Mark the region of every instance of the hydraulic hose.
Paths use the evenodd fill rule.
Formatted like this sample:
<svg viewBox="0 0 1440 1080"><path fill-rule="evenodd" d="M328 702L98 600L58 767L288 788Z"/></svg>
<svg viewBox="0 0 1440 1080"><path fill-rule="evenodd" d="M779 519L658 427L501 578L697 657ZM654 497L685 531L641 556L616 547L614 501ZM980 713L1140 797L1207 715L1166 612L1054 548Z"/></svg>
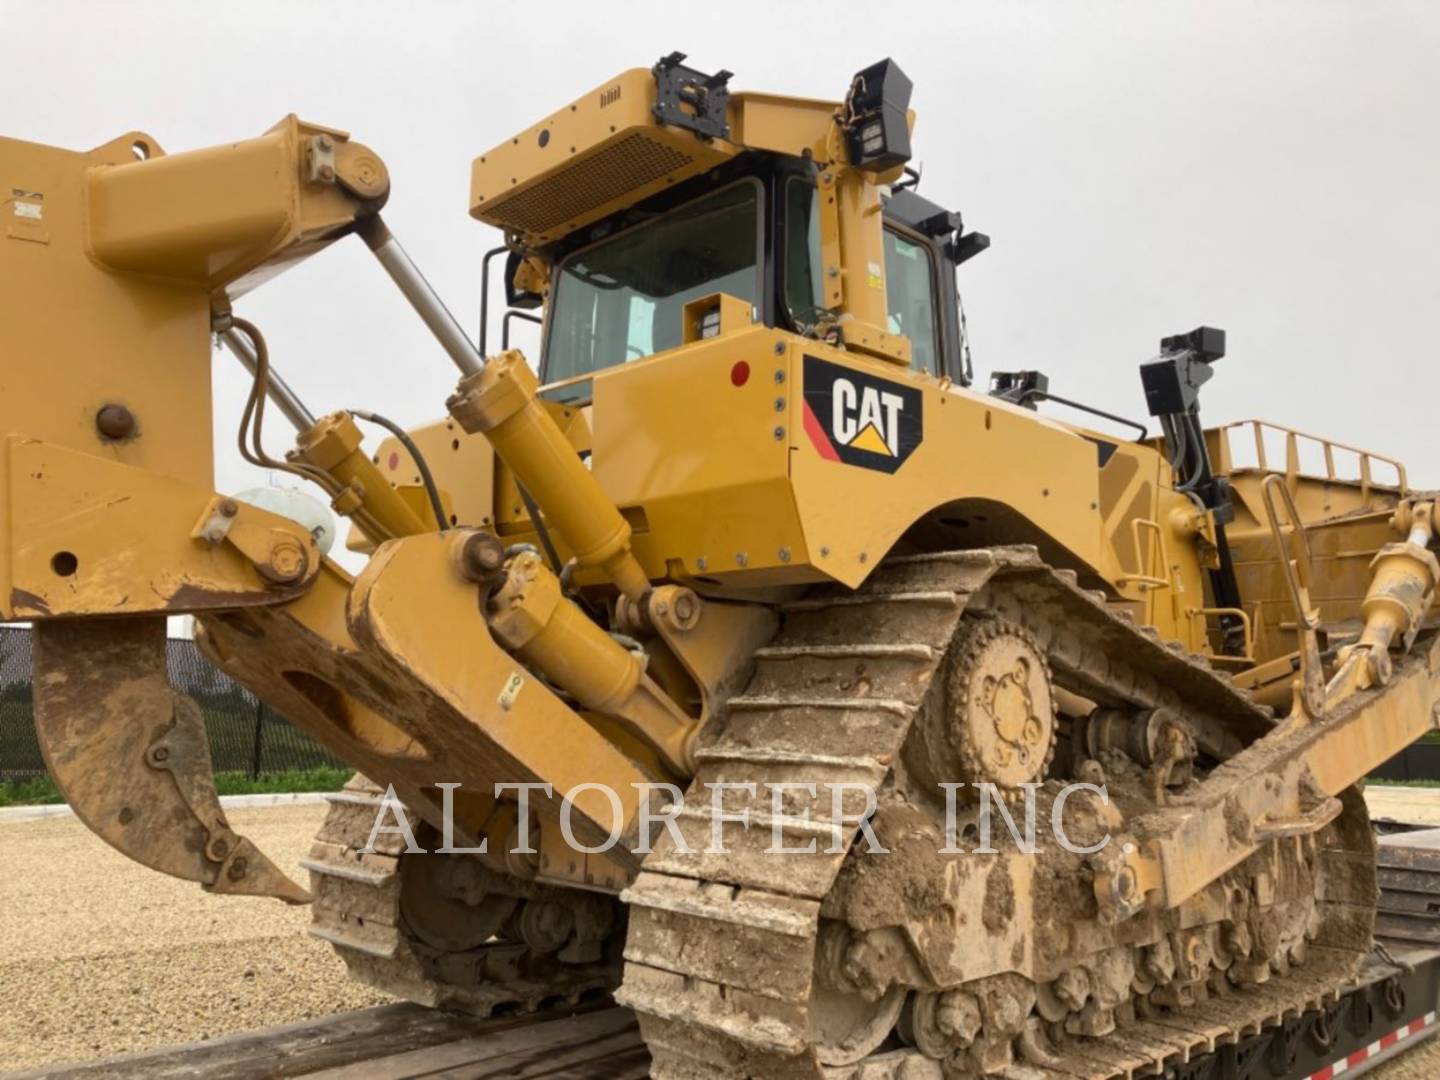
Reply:
<svg viewBox="0 0 1440 1080"><path fill-rule="evenodd" d="M406 431L399 425L378 413L357 409L349 409L350 415L385 428L396 438L411 456L421 477L431 509L440 531L446 531L450 526L441 501L436 483L425 457Z"/></svg>

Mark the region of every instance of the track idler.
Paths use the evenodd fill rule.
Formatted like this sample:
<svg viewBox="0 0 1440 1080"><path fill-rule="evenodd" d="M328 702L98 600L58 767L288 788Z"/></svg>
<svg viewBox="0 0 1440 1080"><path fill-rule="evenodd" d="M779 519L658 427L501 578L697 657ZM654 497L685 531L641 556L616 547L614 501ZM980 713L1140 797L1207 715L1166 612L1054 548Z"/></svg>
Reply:
<svg viewBox="0 0 1440 1080"><path fill-rule="evenodd" d="M219 804L202 716L197 703L170 687L166 667L164 617L39 620L33 630L33 684L36 735L50 775L77 816L102 839L135 861L175 877L200 882L208 892L276 897L290 903L308 903L311 895L285 875L247 839L232 831Z"/></svg>

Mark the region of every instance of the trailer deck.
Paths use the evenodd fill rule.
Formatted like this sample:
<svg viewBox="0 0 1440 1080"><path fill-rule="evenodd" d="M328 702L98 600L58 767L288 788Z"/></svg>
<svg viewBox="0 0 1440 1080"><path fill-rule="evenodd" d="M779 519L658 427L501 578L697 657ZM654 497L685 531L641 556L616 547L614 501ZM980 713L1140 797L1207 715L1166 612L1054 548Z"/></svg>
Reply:
<svg viewBox="0 0 1440 1080"><path fill-rule="evenodd" d="M633 1014L604 1000L561 1011L480 1019L399 1003L181 1046L10 1075L10 1080L145 1080L186 1077L201 1080L259 1080L274 1077L305 1077L332 1080L402 1080L445 1077L568 1080L638 1080L649 1075L649 1058ZM1440 828L1394 832L1381 837L1379 861L1382 892L1377 945L1352 986L1323 1008L1286 1015L1279 1023L1168 1067L1163 1080L1323 1080L1359 1076L1435 1035L1440 1008ZM1090 1080L1085 1063L1075 1062L1073 1073L1015 1064L1004 1075L1006 1080Z"/></svg>

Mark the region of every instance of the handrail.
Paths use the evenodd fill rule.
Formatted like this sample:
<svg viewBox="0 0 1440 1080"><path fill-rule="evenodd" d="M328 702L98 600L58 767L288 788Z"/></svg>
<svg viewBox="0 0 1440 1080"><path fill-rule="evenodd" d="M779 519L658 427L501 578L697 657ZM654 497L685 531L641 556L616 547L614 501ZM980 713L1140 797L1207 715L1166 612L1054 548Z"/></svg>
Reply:
<svg viewBox="0 0 1440 1080"><path fill-rule="evenodd" d="M1318 720L1323 716L1325 705L1325 687L1317 634L1321 619L1319 610L1311 598L1312 564L1308 535L1287 483L1282 483L1277 474L1265 478L1262 484L1264 507L1286 584L1296 615L1300 665L1298 716L1301 712L1311 720Z"/></svg>
<svg viewBox="0 0 1440 1080"><path fill-rule="evenodd" d="M1369 499L1373 486L1397 487L1402 496L1409 492L1407 470L1399 460L1354 446L1262 420L1250 419L1223 425L1217 429L1229 446L1230 432L1237 429L1250 428L1254 439L1257 466L1261 471L1282 472L1269 464L1264 438L1265 429L1285 436L1285 466L1283 470L1287 483L1292 489L1299 477L1303 476L1335 482L1343 480L1336 473L1334 451L1340 450L1357 455L1359 463L1362 497ZM1299 462L1300 440L1320 445L1325 463L1324 475L1302 471ZM1395 485L1377 484L1373 475L1374 463L1386 464L1396 472Z"/></svg>
<svg viewBox="0 0 1440 1080"><path fill-rule="evenodd" d="M1209 625L1205 620L1212 616L1221 618L1232 617L1239 620L1242 627L1244 653L1239 656L1207 652L1207 658L1213 660L1254 662L1254 631L1250 613L1241 608L1221 607L1186 608L1187 617L1193 622L1198 618L1202 620L1202 633L1208 636Z"/></svg>
<svg viewBox="0 0 1440 1080"><path fill-rule="evenodd" d="M1153 556L1148 560L1150 571L1154 569L1154 555L1158 541L1159 559L1165 572L1169 571L1169 559L1163 531L1156 521L1138 517L1130 521L1136 551L1137 573L1122 575L1116 579L1116 584L1121 586L1135 584L1156 588L1166 588L1172 584L1168 577L1160 577L1152 573L1147 574L1147 555ZM1153 530L1153 540L1147 544L1141 540L1141 529Z"/></svg>

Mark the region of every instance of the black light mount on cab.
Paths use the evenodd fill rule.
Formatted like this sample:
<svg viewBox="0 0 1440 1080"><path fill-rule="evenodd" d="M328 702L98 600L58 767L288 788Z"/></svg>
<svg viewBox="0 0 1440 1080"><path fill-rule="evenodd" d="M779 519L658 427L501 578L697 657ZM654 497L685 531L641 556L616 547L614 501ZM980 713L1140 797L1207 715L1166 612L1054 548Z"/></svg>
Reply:
<svg viewBox="0 0 1440 1080"><path fill-rule="evenodd" d="M1199 389L1213 377L1213 364L1226 354L1226 336L1223 330L1203 326L1189 332L1162 338L1159 357L1140 366L1141 378L1150 414L1159 418L1165 438L1165 448L1174 472L1176 490L1189 495L1212 514L1219 566L1208 573L1216 608L1240 608L1240 594L1224 526L1235 517L1228 478L1215 475L1199 414ZM1240 619L1228 614L1220 617L1224 651L1235 656L1244 653L1244 627Z"/></svg>
<svg viewBox="0 0 1440 1080"><path fill-rule="evenodd" d="M888 58L862 70L854 76L845 101L843 124L850 163L853 167L869 172L882 172L907 162L911 156L908 109L914 85L894 61Z"/></svg>
<svg viewBox="0 0 1440 1080"><path fill-rule="evenodd" d="M657 98L652 112L659 123L690 130L704 140L729 138L730 132L726 112L729 97L728 82L733 73L723 70L711 75L685 65L686 54L676 51L660 59L652 70L656 80Z"/></svg>
<svg viewBox="0 0 1440 1080"><path fill-rule="evenodd" d="M1165 437L1166 449L1175 473L1177 490L1194 496L1208 509L1214 511L1217 526L1232 520L1234 515L1227 479L1214 475L1199 415L1199 389L1213 377L1213 363L1225 355L1226 339L1225 331L1203 326L1187 333L1162 338L1159 357L1139 367L1149 413L1159 418Z"/></svg>
<svg viewBox="0 0 1440 1080"><path fill-rule="evenodd" d="M1141 366L1142 383L1151 415L1159 417L1183 413L1198 406L1198 392L1200 387L1213 376L1212 363L1224 357L1226 349L1226 335L1224 330L1203 326L1184 334L1174 335L1161 339L1161 356L1156 360Z"/></svg>
<svg viewBox="0 0 1440 1080"><path fill-rule="evenodd" d="M977 232L964 233L962 217L959 212L941 211L933 216L920 222L917 227L924 234L943 240L946 251L953 263L957 266L990 247L990 236Z"/></svg>
<svg viewBox="0 0 1440 1080"><path fill-rule="evenodd" d="M896 187L892 189L885 206L886 220L897 222L935 241L942 246L944 253L956 267L988 248L991 242L988 235L976 232L965 233L962 215L956 211L950 211L918 194L913 187Z"/></svg>
<svg viewBox="0 0 1440 1080"><path fill-rule="evenodd" d="M1018 371L992 371L989 396L1036 410L1036 400L1048 396L1049 384L1049 377L1042 372L1034 370L1022 370Z"/></svg>

